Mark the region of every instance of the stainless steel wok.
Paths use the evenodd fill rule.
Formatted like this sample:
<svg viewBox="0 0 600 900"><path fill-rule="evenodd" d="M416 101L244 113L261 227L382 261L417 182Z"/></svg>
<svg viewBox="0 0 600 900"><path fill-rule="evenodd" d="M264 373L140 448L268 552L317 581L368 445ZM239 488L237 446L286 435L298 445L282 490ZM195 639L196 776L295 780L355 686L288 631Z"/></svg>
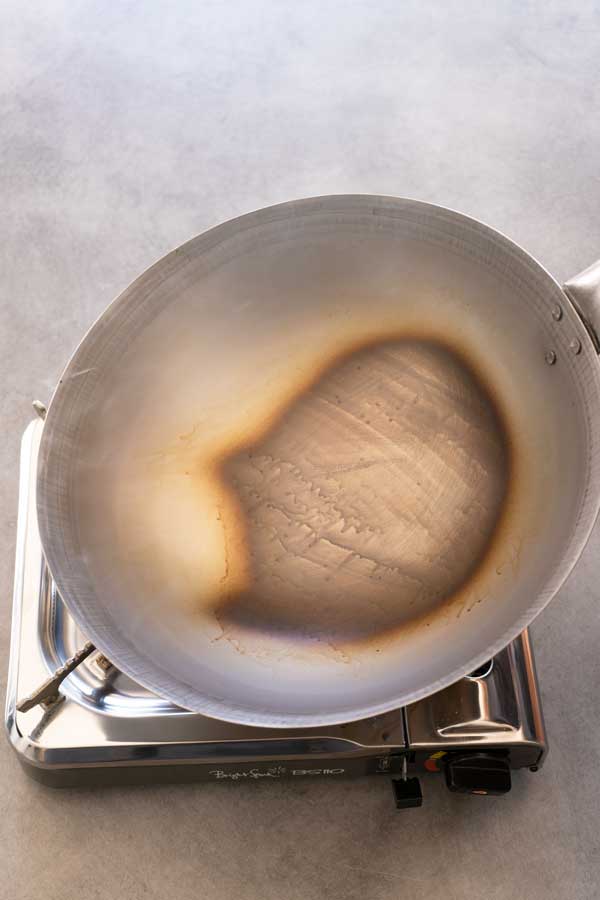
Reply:
<svg viewBox="0 0 600 900"><path fill-rule="evenodd" d="M65 370L48 409L40 455L37 494L39 524L48 566L72 615L101 651L131 677L181 706L232 721L272 726L312 726L372 716L434 692L472 670L514 638L550 600L578 559L599 507L600 379L596 333L599 266L562 288L533 258L501 234L456 212L413 201L371 196L335 196L293 202L255 212L220 226L180 247L146 272L109 307L84 338Z"/></svg>

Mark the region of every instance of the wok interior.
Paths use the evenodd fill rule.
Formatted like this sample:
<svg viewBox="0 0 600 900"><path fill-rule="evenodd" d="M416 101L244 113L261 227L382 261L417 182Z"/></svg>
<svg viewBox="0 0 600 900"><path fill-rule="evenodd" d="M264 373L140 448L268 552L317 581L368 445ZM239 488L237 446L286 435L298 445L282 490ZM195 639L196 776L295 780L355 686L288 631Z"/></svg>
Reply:
<svg viewBox="0 0 600 900"><path fill-rule="evenodd" d="M250 444L232 451L220 464L214 478L225 499L220 508L224 545L232 544L215 598L203 598L203 607L211 606L224 634L243 642L245 633L278 635L292 641L331 641L339 645L378 639L444 606L475 574L499 525L509 486L509 437L488 393L464 361L436 341L400 338L363 345L331 362Z"/></svg>
<svg viewBox="0 0 600 900"><path fill-rule="evenodd" d="M314 217L314 222L290 230L273 223L219 245L213 254L188 250L186 264L152 285L125 346L117 339L93 368L83 421L70 445L69 491L80 554L100 613L148 662L146 680L152 682L152 665L189 687L187 705L232 718L344 717L345 711L369 710L431 687L526 621L532 602L541 597L576 525L588 452L585 413L578 399L576 357L550 368L544 354L582 326L568 308L560 331L523 279L508 280L457 242L422 240L396 226L390 233L349 217L347 227ZM67 378L87 378L84 352L72 362Z"/></svg>

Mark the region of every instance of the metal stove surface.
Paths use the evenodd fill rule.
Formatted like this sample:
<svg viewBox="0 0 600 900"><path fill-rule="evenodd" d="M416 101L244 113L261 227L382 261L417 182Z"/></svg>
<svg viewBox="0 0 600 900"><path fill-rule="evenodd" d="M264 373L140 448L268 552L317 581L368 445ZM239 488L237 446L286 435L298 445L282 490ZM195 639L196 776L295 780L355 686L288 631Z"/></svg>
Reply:
<svg viewBox="0 0 600 900"><path fill-rule="evenodd" d="M364 774L400 775L395 787L399 805L416 805L408 776L421 770L444 771L450 788L478 793L499 793L510 784L510 768L539 768L547 748L530 640L526 631L481 671L418 703L381 716L334 727L288 730L247 727L224 722L183 710L139 686L94 651L63 683L57 700L19 713L17 700L29 694L86 642L64 606L45 566L36 520L35 491L37 452L43 424L38 419L27 427L22 442L17 545L10 666L6 708L6 726L10 740L28 774L54 786L88 783L225 780Z"/></svg>

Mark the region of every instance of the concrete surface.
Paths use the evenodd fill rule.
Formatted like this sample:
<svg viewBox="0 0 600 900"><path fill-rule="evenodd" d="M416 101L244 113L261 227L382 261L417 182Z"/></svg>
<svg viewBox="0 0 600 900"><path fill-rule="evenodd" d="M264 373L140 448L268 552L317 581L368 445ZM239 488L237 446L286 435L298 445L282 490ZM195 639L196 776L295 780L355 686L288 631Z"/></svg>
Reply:
<svg viewBox="0 0 600 900"><path fill-rule="evenodd" d="M0 443L0 646L3 682L7 664L20 435L31 414L31 398L48 398L66 357L101 309L147 265L194 234L235 214L285 199L331 192L372 192L414 196L458 208L498 227L528 248L559 278L566 278L600 256L600 7L597 2L350 2L254 2L104 3L4 0L0 7L0 389L3 439ZM552 752L543 771L516 777L513 795L497 800L450 796L433 778L425 784L426 806L420 811L396 814L386 781L327 784L254 784L52 792L26 780L6 743L0 743L0 898L233 898L253 899L443 897L452 900L596 898L600 891L599 532L562 593L533 628Z"/></svg>

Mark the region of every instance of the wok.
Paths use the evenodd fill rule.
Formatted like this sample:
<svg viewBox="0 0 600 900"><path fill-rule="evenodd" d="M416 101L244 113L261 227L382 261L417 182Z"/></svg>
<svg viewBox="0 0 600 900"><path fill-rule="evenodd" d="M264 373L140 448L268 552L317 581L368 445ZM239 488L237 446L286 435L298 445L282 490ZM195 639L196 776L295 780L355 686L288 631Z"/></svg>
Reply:
<svg viewBox="0 0 600 900"><path fill-rule="evenodd" d="M287 203L242 216L193 239L150 268L104 312L72 355L49 405L40 451L37 490L40 533L49 568L67 607L89 639L127 675L184 708L247 724L287 727L339 723L381 713L443 688L484 662L526 627L560 587L585 544L599 507L600 373L594 324L598 271L592 269L565 290L529 255L497 231L453 211L410 200L365 196L334 196Z"/></svg>

